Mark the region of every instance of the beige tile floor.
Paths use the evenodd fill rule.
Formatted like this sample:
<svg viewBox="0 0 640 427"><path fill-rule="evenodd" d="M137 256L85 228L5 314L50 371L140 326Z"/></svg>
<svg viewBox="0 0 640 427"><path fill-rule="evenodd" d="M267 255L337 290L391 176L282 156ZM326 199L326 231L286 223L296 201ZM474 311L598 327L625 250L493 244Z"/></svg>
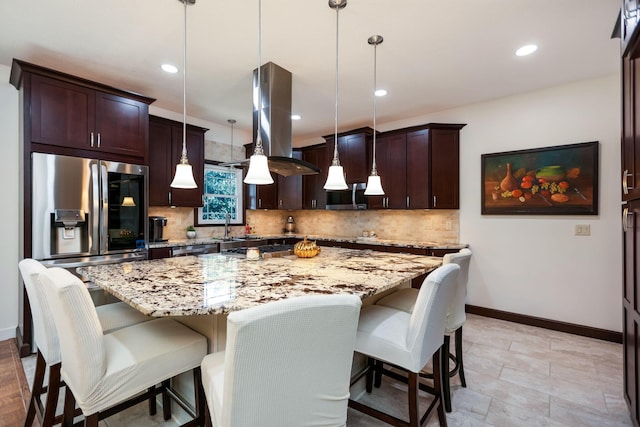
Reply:
<svg viewBox="0 0 640 427"><path fill-rule="evenodd" d="M464 330L464 357L467 388L462 388L457 377L452 380L453 412L447 414L448 426L562 426L583 427L632 426L622 394L622 345L468 314ZM373 402L384 410L404 418L405 394L401 385L385 376L381 388L357 398L365 402ZM101 426L176 426L174 421L163 422L161 414L148 418L145 403L101 422ZM349 408L347 427L381 426L385 424ZM33 356L23 359L26 376L31 382L35 361ZM438 426L436 414L427 425ZM430 399L426 394L423 400L426 406Z"/></svg>

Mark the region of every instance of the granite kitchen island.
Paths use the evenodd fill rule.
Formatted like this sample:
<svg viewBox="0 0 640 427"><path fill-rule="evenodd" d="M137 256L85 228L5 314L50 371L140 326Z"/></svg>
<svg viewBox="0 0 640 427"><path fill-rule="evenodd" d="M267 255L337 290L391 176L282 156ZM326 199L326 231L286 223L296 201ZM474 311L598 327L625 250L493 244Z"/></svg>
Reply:
<svg viewBox="0 0 640 427"><path fill-rule="evenodd" d="M294 255L256 260L249 260L241 256L214 254L81 267L78 271L104 290L149 316L158 317L170 316L203 334L209 338L209 352L224 350L226 335L226 314L272 301L304 295L347 293L358 295L366 303L395 287L406 286L412 279L436 269L442 262L442 258L407 254L324 247L319 255L313 258L298 258Z"/></svg>

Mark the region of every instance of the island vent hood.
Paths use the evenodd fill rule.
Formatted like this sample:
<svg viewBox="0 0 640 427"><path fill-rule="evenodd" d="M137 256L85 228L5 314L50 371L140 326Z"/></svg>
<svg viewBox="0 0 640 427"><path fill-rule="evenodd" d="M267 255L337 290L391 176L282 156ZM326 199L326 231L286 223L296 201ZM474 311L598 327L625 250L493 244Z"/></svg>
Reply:
<svg viewBox="0 0 640 427"><path fill-rule="evenodd" d="M318 174L320 171L318 167L312 164L293 157L292 140L291 106L292 102L292 73L274 63L269 62L261 66L261 93L262 104L261 133L264 151L268 158L269 170L282 176L307 175ZM258 97L254 95L253 116L253 138L255 142L257 132L259 111L257 103ZM257 68L253 73L253 94L258 93ZM229 164L248 166L249 159Z"/></svg>

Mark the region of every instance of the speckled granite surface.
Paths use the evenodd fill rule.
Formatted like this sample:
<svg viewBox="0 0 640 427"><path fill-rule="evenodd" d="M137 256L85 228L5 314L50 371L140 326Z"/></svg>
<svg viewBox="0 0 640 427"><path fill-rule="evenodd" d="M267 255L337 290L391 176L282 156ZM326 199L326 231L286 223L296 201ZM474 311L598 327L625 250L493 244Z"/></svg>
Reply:
<svg viewBox="0 0 640 427"><path fill-rule="evenodd" d="M394 240L373 238L355 237L325 236L321 235L307 235L308 240L320 240L350 243L359 243L371 245L389 246L424 249L461 249L469 246L460 243L456 244L446 243ZM181 246L196 245L221 242L221 239L202 238L194 239L172 240L165 242L149 242L149 248L173 247ZM294 238L302 240L305 236L301 234L282 234L280 235L275 235L255 236L255 239L269 239Z"/></svg>
<svg viewBox="0 0 640 427"><path fill-rule="evenodd" d="M442 262L441 258L406 254L385 253L376 251L333 248L322 248L322 253L313 258L303 259L291 256L250 261L242 257L213 254L93 266L80 268L79 272L95 282L99 286L148 315L159 317L225 313L247 308L271 301L308 294L352 293L364 298L391 288L438 267Z"/></svg>

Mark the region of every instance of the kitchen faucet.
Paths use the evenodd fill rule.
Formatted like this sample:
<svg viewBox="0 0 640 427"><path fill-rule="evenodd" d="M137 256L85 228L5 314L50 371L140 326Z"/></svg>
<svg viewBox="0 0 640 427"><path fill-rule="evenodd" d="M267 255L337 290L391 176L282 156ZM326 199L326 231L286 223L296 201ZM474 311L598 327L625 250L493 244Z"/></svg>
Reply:
<svg viewBox="0 0 640 427"><path fill-rule="evenodd" d="M227 212L225 215L224 237L224 240L227 240L229 237L230 215L231 214Z"/></svg>

